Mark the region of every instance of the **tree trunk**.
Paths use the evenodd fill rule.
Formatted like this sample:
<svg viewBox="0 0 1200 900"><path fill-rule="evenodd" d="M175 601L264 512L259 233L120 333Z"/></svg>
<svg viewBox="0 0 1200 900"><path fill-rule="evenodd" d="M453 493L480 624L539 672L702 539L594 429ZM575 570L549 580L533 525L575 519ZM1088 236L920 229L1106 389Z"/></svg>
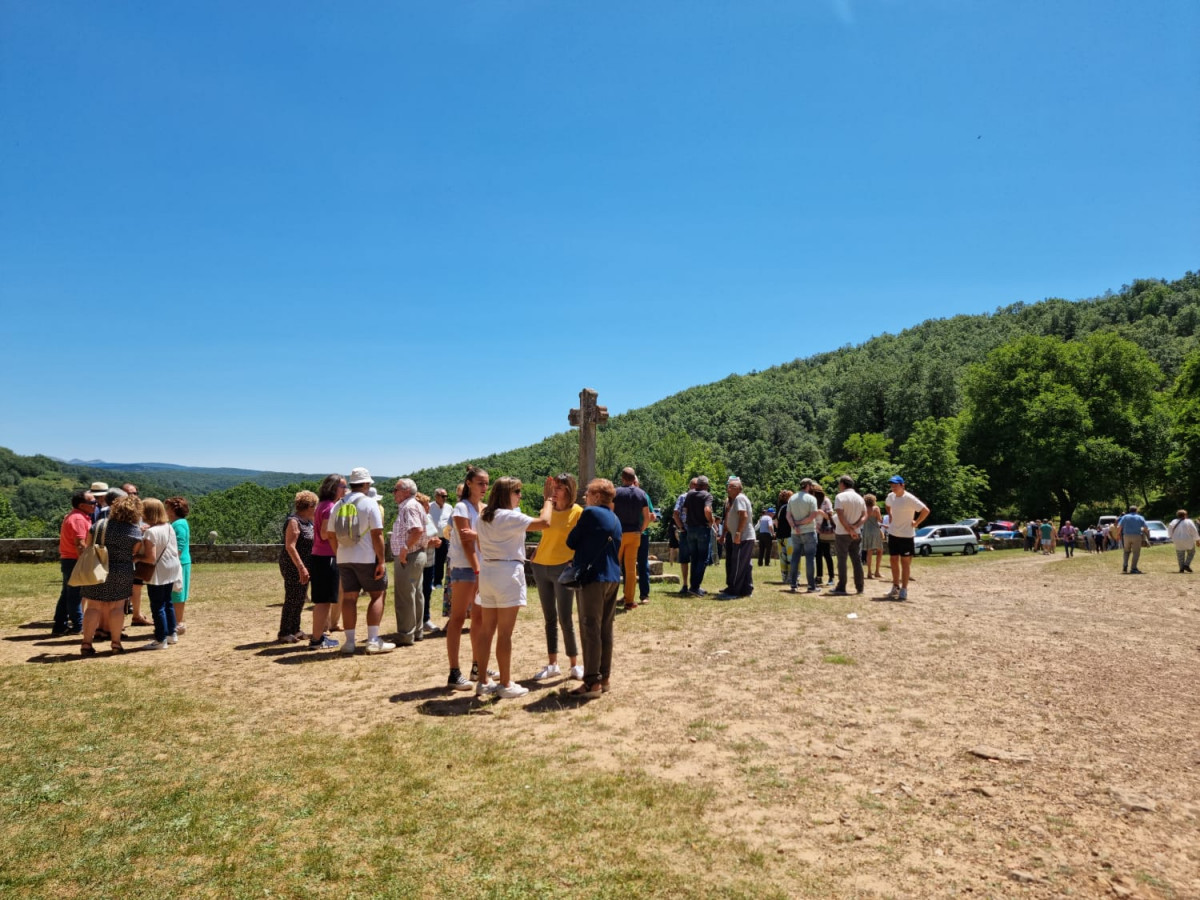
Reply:
<svg viewBox="0 0 1200 900"><path fill-rule="evenodd" d="M1055 489L1053 493L1058 504L1060 519L1060 524L1072 519L1077 503L1065 489Z"/></svg>

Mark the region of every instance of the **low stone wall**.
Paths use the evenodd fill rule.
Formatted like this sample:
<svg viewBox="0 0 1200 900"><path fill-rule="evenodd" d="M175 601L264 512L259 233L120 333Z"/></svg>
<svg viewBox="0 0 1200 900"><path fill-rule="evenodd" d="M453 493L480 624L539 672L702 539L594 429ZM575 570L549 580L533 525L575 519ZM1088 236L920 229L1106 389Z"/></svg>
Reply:
<svg viewBox="0 0 1200 900"><path fill-rule="evenodd" d="M0 562L55 562L59 560L58 539L2 539L0 543Z"/></svg>

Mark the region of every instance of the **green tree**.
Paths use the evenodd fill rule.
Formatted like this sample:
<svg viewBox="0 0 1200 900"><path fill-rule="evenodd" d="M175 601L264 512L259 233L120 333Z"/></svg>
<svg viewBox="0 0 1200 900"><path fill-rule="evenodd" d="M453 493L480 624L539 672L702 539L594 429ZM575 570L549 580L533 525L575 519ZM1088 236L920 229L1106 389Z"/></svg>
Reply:
<svg viewBox="0 0 1200 900"><path fill-rule="evenodd" d="M20 525L20 518L13 512L8 496L0 492L0 538L14 538L18 536Z"/></svg>
<svg viewBox="0 0 1200 900"><path fill-rule="evenodd" d="M1173 387L1171 399L1170 454L1166 464L1170 486L1187 508L1191 509L1200 504L1200 349L1188 356Z"/></svg>
<svg viewBox="0 0 1200 900"><path fill-rule="evenodd" d="M913 489L930 508L933 520L951 522L980 512L981 500L988 486L987 476L975 466L960 464L958 454L958 437L959 423L955 420L929 417L917 423L909 437L899 450L900 467Z"/></svg>
<svg viewBox="0 0 1200 900"><path fill-rule="evenodd" d="M1011 499L1025 515L1042 512L1052 499L1062 519L1070 518L1078 504L1122 494L1139 459L1153 452L1146 442L1152 433L1156 390L1163 376L1144 349L1110 332L1096 332L1079 341L1066 342L1056 337L1026 336L995 349L982 364L970 367L964 379L965 406L962 457L988 472L993 506Z"/></svg>
<svg viewBox="0 0 1200 900"><path fill-rule="evenodd" d="M71 491L66 488L55 486L37 479L25 479L18 486L12 499L12 509L20 518L27 519L37 518L47 521L63 517L70 508Z"/></svg>
<svg viewBox="0 0 1200 900"><path fill-rule="evenodd" d="M853 433L844 443L843 448L848 460L856 464L873 461L890 462L889 452L892 441L881 433Z"/></svg>

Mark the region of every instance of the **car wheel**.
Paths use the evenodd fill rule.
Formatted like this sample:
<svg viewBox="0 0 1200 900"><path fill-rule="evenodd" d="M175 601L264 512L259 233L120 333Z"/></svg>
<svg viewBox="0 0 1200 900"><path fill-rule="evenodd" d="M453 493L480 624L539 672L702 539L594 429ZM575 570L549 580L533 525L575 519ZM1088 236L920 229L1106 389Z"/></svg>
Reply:
<svg viewBox="0 0 1200 900"><path fill-rule="evenodd" d="M977 551L976 545L972 544L966 544L963 551L963 555L966 556L974 555Z"/></svg>
<svg viewBox="0 0 1200 900"><path fill-rule="evenodd" d="M924 545L918 551L920 556L925 557L929 557L932 553L932 548L928 545Z"/></svg>

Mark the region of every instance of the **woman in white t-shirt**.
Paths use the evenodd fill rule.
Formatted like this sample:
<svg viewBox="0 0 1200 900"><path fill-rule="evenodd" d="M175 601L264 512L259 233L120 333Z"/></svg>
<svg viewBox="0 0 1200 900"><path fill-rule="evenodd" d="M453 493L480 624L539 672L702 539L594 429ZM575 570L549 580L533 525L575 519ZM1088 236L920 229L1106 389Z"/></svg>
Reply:
<svg viewBox="0 0 1200 900"><path fill-rule="evenodd" d="M487 471L468 465L459 501L452 511L448 557L451 605L449 617L445 627L446 640L450 669L447 686L453 690L470 690L479 673L477 648L481 622L479 608L475 602L480 567L476 542L476 527L483 498L488 490L489 478ZM470 633L473 663L470 678L464 677L459 667L459 652L462 628L468 615L472 618ZM482 674L485 681L488 676L485 669Z"/></svg>
<svg viewBox="0 0 1200 900"><path fill-rule="evenodd" d="M525 556L525 533L544 530L551 525L554 504L552 479L547 479L544 491L545 501L539 518L530 517L519 510L522 491L521 480L511 477L501 477L492 487L488 503L477 521L477 544L481 566L478 575L478 600L482 613L482 630L476 648L481 656L479 663L481 693L495 693L504 698L516 698L529 692L511 679L512 635L519 610L526 605ZM496 637L496 653L500 674L498 685L485 679L493 635Z"/></svg>
<svg viewBox="0 0 1200 900"><path fill-rule="evenodd" d="M146 582L154 625L154 639L141 649L166 649L169 645L177 642L176 622L171 595L174 585L182 580L182 571L176 533L169 523L169 519L164 503L154 498L143 500L143 518L148 526L142 537L142 551L135 561L154 565L153 575Z"/></svg>

